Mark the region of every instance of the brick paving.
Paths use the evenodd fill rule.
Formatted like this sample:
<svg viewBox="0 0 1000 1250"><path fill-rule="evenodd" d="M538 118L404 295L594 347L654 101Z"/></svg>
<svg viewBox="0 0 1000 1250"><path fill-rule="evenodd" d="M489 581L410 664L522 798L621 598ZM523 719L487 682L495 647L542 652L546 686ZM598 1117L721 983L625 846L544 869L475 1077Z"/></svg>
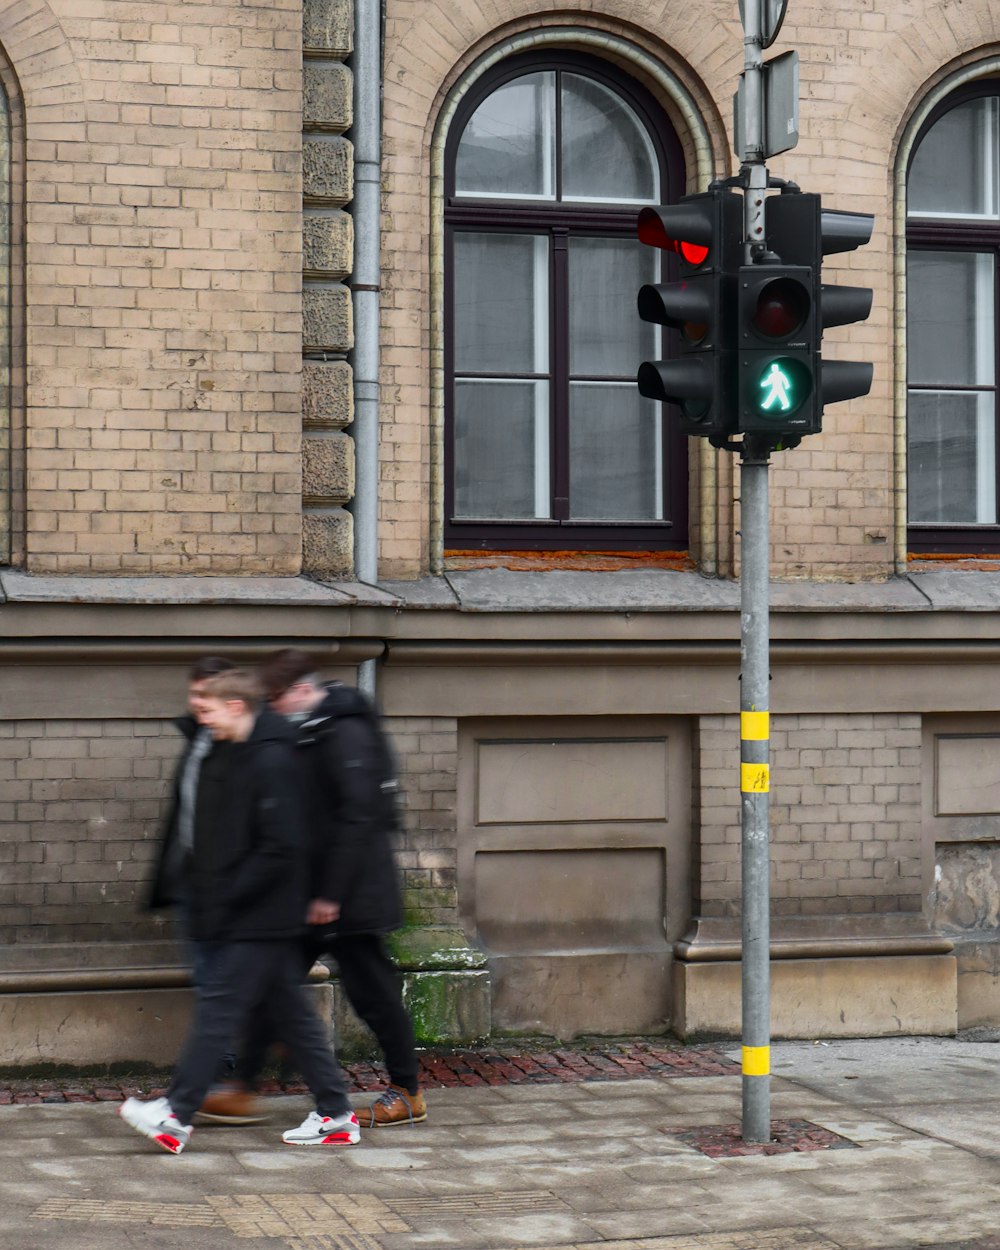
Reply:
<svg viewBox="0 0 1000 1250"><path fill-rule="evenodd" d="M662 1042L638 1040L598 1046L562 1046L546 1050L509 1045L472 1049L423 1051L421 1057L421 1078L424 1088L473 1087L625 1080L651 1076L685 1078L740 1074L740 1066L713 1046L675 1046ZM83 1079L76 1074L62 1078L34 1079L28 1076L0 1083L0 1105L118 1101L128 1096L163 1093L165 1073ZM352 1092L366 1092L386 1085L385 1068L375 1062L342 1062ZM279 1078L262 1082L262 1094L295 1094L307 1092L299 1080Z"/></svg>

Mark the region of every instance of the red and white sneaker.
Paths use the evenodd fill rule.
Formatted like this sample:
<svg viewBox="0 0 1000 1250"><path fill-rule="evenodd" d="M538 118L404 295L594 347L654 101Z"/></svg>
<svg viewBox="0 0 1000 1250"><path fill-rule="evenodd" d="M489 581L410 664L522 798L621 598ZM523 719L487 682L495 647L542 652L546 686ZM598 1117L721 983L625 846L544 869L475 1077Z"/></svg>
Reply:
<svg viewBox="0 0 1000 1250"><path fill-rule="evenodd" d="M183 1126L174 1114L166 1098L144 1101L130 1097L118 1109L119 1116L136 1131L152 1140L167 1152L179 1155L189 1143L193 1131L191 1126Z"/></svg>
<svg viewBox="0 0 1000 1250"><path fill-rule="evenodd" d="M300 1126L286 1131L282 1137L284 1143L294 1145L352 1145L360 1142L360 1128L357 1118L353 1112L348 1112L338 1117L323 1116L314 1111L310 1113Z"/></svg>

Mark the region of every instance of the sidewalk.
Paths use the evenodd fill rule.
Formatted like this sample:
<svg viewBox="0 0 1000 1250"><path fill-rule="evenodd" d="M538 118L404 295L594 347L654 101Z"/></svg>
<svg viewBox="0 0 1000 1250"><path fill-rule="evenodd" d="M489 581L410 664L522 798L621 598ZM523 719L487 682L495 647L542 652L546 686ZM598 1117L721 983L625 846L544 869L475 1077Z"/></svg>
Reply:
<svg viewBox="0 0 1000 1250"><path fill-rule="evenodd" d="M1000 1045L941 1039L900 1039L888 1041L777 1044L773 1051L772 1105L781 1138L774 1154L733 1155L740 1143L717 1130L740 1122L739 1075L677 1075L677 1064L647 1076L568 1080L534 1075L525 1083L469 1084L431 1090L427 1125L365 1133L361 1146L331 1150L282 1147L279 1132L303 1118L308 1100L285 1094L268 1099L272 1123L252 1128L198 1128L188 1152L175 1159L126 1129L106 1102L0 1106L0 1245L6 1250L161 1250L528 1250L867 1250L920 1247L1000 1250Z"/></svg>

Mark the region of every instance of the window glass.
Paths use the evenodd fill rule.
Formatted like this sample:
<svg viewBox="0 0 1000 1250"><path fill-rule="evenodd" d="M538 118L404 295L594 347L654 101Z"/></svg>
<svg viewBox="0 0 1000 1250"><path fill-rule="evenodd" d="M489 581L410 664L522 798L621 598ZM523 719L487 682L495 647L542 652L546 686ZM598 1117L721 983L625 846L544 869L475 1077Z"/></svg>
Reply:
<svg viewBox="0 0 1000 1250"><path fill-rule="evenodd" d="M613 521L647 521L663 519L662 422L658 404L641 398L634 383L573 382L570 387L570 487L571 515L574 520Z"/></svg>
<svg viewBox="0 0 1000 1250"><path fill-rule="evenodd" d="M915 391L909 395L907 423L908 443L908 497L910 521L915 524L996 524L996 461L994 399L992 392Z"/></svg>
<svg viewBox="0 0 1000 1250"><path fill-rule="evenodd" d="M657 199L657 164L649 136L632 109L616 94L598 81L567 73L562 76L562 146L562 196L568 200L648 203Z"/></svg>
<svg viewBox="0 0 1000 1250"><path fill-rule="evenodd" d="M542 373L548 369L549 316L548 297L548 240L542 236L480 233L461 231L454 235L454 323L455 367L457 372Z"/></svg>
<svg viewBox="0 0 1000 1250"><path fill-rule="evenodd" d="M523 76L498 88L479 105L467 124L458 147L456 162L456 193L460 195L553 198L555 193L555 73L541 72Z"/></svg>
<svg viewBox="0 0 1000 1250"><path fill-rule="evenodd" d="M924 137L912 160L908 181L907 202L909 215L958 217L969 216L997 218L1000 213L1000 197L998 193L998 98L988 97L961 104L945 114Z"/></svg>
<svg viewBox="0 0 1000 1250"><path fill-rule="evenodd" d="M655 282L658 257L656 250L640 244L636 239L578 238L569 239L569 319L570 370L573 375L634 377L638 361L657 355L657 328L650 323L641 321L636 314L636 294L642 284Z"/></svg>
<svg viewBox="0 0 1000 1250"><path fill-rule="evenodd" d="M985 252L910 251L907 269L908 344L907 359L910 384L991 385L994 379L994 256Z"/></svg>
<svg viewBox="0 0 1000 1250"><path fill-rule="evenodd" d="M546 382L503 380L458 380L455 385L454 435L455 439L455 513L457 518L507 520L543 519L549 516L548 443L549 438L548 387Z"/></svg>

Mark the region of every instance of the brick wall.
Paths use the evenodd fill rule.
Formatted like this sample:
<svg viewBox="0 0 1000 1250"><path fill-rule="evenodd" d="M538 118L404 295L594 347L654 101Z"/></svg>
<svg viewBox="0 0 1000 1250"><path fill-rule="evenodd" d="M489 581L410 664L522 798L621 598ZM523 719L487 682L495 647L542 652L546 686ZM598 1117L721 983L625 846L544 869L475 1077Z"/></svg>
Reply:
<svg viewBox="0 0 1000 1250"><path fill-rule="evenodd" d="M13 172L26 186L27 266L27 478L26 562L32 571L115 573L294 573L299 569L301 540L301 0L210 5L108 0L96 7L69 0L0 6L0 41L23 88L28 140L24 167Z"/></svg>
<svg viewBox="0 0 1000 1250"><path fill-rule="evenodd" d="M24 721L0 722L0 943L19 943L134 940L167 936L172 932L160 921L142 916L138 906L150 869L168 789L181 739L167 720Z"/></svg>
<svg viewBox="0 0 1000 1250"><path fill-rule="evenodd" d="M915 911L921 908L920 786L921 718L914 714L772 716L770 802L772 911L776 916ZM711 917L738 914L740 894L739 718L711 716L701 718L698 730L699 783L696 814L700 830L700 880L701 912Z"/></svg>
<svg viewBox="0 0 1000 1250"><path fill-rule="evenodd" d="M408 923L454 925L458 923L457 895L456 814L457 722L454 718L393 717L386 720L397 756L399 775L405 798L406 830L399 853Z"/></svg>

